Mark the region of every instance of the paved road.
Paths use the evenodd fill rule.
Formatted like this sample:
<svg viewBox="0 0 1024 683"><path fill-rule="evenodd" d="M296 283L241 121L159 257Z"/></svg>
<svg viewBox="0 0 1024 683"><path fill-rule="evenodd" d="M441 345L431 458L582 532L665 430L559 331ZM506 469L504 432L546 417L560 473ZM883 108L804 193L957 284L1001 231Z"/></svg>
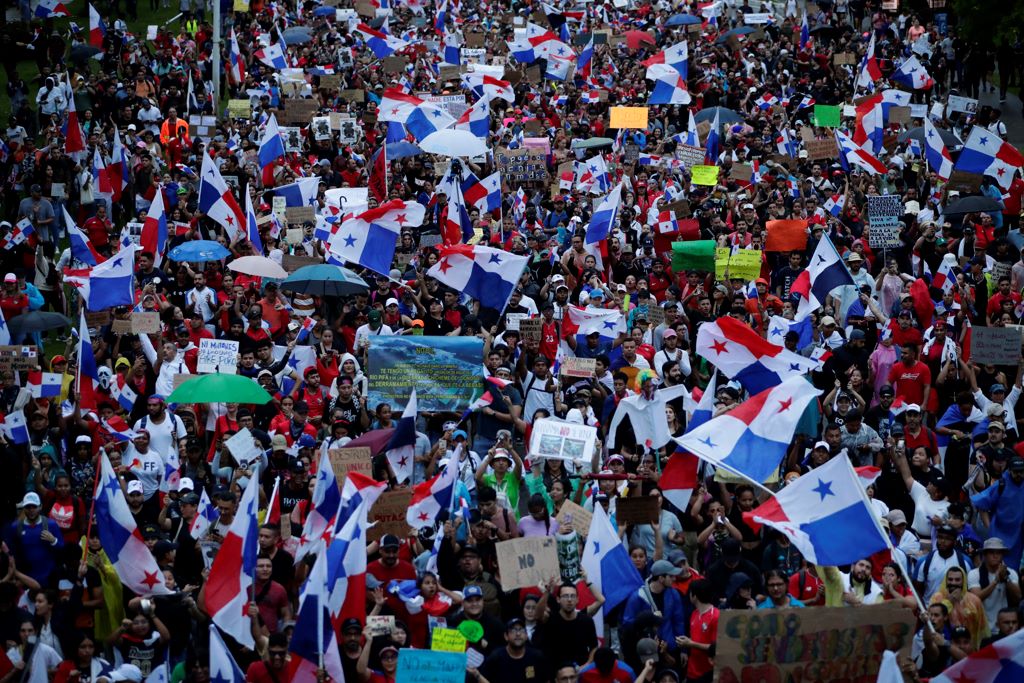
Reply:
<svg viewBox="0 0 1024 683"><path fill-rule="evenodd" d="M979 105L989 105L1002 111L1002 120L1007 126L1007 140L1019 149L1024 149L1024 116L1022 116L1022 102L1020 98L1012 93L1008 93L1006 103L1000 104L998 100L998 87L996 92L990 93L984 92L979 99Z"/></svg>

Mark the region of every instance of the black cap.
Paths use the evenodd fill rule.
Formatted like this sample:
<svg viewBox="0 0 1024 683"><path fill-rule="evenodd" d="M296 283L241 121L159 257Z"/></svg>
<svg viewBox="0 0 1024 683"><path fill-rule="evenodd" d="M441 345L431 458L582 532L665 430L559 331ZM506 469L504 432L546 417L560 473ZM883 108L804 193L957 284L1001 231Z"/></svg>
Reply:
<svg viewBox="0 0 1024 683"><path fill-rule="evenodd" d="M396 535L390 534L385 534L380 540L380 548L398 549L401 545L401 540Z"/></svg>
<svg viewBox="0 0 1024 683"><path fill-rule="evenodd" d="M1024 470L1024 458L1019 456L1015 456L1010 459L1009 464L1009 468L1012 472L1012 470Z"/></svg>
<svg viewBox="0 0 1024 683"><path fill-rule="evenodd" d="M893 386L889 385L883 385L879 390L879 396L894 396L895 392Z"/></svg>
<svg viewBox="0 0 1024 683"><path fill-rule="evenodd" d="M200 496L195 493L188 493L180 498L180 502L184 504L198 505L200 501Z"/></svg>
<svg viewBox="0 0 1024 683"><path fill-rule="evenodd" d="M733 538L729 538L722 542L722 554L724 559L737 559L740 557L741 549L740 541Z"/></svg>
<svg viewBox="0 0 1024 683"><path fill-rule="evenodd" d="M344 633L353 630L360 632L362 631L362 625L360 621L356 618L351 617L344 620L341 626L340 632Z"/></svg>
<svg viewBox="0 0 1024 683"><path fill-rule="evenodd" d="M144 540L157 539L161 537L161 533L159 527L154 524L145 524L141 530L141 534Z"/></svg>
<svg viewBox="0 0 1024 683"><path fill-rule="evenodd" d="M964 626L957 626L952 629L951 636L952 639L961 638L970 638L971 636L970 631Z"/></svg>
<svg viewBox="0 0 1024 683"><path fill-rule="evenodd" d="M956 529L950 525L946 524L943 524L936 529L937 535L944 535L956 537L958 535Z"/></svg>
<svg viewBox="0 0 1024 683"><path fill-rule="evenodd" d="M516 626L526 626L525 620L521 617L517 616L510 619L506 622L506 631L513 629Z"/></svg>
<svg viewBox="0 0 1024 683"><path fill-rule="evenodd" d="M178 544L167 540L160 540L155 544L152 552L155 558L159 558L168 552L178 549Z"/></svg>
<svg viewBox="0 0 1024 683"><path fill-rule="evenodd" d="M475 545L466 545L461 548L457 554L457 558L461 559L464 556L470 554L480 558L480 553L478 549Z"/></svg>

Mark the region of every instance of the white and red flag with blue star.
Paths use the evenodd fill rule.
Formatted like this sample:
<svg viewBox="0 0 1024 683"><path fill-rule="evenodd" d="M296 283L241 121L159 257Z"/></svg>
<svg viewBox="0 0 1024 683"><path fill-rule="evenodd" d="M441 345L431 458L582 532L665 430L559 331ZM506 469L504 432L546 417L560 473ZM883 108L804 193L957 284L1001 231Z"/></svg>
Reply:
<svg viewBox="0 0 1024 683"><path fill-rule="evenodd" d="M163 574L141 536L127 503L119 482L106 455L102 454L100 472L95 493L96 526L103 549L117 572L122 584L139 596L166 595L171 593L164 583Z"/></svg>

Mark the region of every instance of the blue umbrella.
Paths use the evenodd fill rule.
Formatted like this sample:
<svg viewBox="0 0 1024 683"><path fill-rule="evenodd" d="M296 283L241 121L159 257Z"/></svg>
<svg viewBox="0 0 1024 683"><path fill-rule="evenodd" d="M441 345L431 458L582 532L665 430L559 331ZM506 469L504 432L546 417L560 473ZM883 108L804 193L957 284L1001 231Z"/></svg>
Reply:
<svg viewBox="0 0 1024 683"><path fill-rule="evenodd" d="M685 14L677 14L670 17L666 22L666 26L673 27L678 26L698 24L702 24L702 19L693 15Z"/></svg>
<svg viewBox="0 0 1024 683"><path fill-rule="evenodd" d="M169 254L169 258L174 261L204 262L222 259L230 255L230 251L217 242L208 240L197 240L184 243L172 249Z"/></svg>
<svg viewBox="0 0 1024 683"><path fill-rule="evenodd" d="M730 37L737 37L750 34L755 32L754 28L747 26L732 29L721 35L715 42L717 44L723 44L727 42Z"/></svg>
<svg viewBox="0 0 1024 683"><path fill-rule="evenodd" d="M417 155L423 153L421 149L415 144L405 141L389 142L386 146L386 155L388 160L400 159Z"/></svg>
<svg viewBox="0 0 1024 683"><path fill-rule="evenodd" d="M301 26L285 29L282 36L287 45L311 43L314 37L308 28Z"/></svg>
<svg viewBox="0 0 1024 683"><path fill-rule="evenodd" d="M315 9L312 14L319 17L336 16L336 8L329 6L323 6Z"/></svg>
<svg viewBox="0 0 1024 683"><path fill-rule="evenodd" d="M341 296L367 291L370 287L359 275L343 267L326 264L319 264L301 267L280 284L280 289L287 291L309 294L316 296Z"/></svg>
<svg viewBox="0 0 1024 683"><path fill-rule="evenodd" d="M743 123L743 117L735 111L731 109L723 107L712 107L703 109L694 116L695 123L700 123L703 121L713 122L715 117L716 111L719 113L719 121L721 125L727 125L733 123Z"/></svg>

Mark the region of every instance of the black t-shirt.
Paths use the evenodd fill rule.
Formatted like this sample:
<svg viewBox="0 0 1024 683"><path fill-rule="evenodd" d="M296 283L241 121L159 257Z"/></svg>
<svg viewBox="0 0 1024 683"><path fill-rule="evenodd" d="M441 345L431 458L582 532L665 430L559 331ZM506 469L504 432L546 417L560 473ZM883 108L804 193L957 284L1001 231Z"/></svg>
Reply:
<svg viewBox="0 0 1024 683"><path fill-rule="evenodd" d="M479 669L482 676L492 683L523 683L536 682L541 683L551 680L551 675L544 655L541 651L527 645L522 655L517 658L510 655L507 647L503 647L491 653L486 659Z"/></svg>
<svg viewBox="0 0 1024 683"><path fill-rule="evenodd" d="M423 320L424 324L423 333L424 336L442 336L446 335L455 329L452 325L444 316L439 320L427 315Z"/></svg>
<svg viewBox="0 0 1024 683"><path fill-rule="evenodd" d="M592 618L583 612L578 612L574 619L566 620L561 614L556 604L549 606L550 616L547 623L546 636L546 655L550 661L571 661L578 665L584 664L590 656L590 652L598 645L595 625Z"/></svg>

